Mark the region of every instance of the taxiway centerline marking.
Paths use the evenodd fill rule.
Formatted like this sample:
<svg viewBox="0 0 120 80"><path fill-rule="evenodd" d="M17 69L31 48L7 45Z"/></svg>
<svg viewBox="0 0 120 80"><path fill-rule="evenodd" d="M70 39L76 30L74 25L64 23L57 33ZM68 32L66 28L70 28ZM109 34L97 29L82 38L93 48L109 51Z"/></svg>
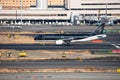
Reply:
<svg viewBox="0 0 120 80"><path fill-rule="evenodd" d="M120 49L120 46L119 46L115 44L110 44L119 49Z"/></svg>

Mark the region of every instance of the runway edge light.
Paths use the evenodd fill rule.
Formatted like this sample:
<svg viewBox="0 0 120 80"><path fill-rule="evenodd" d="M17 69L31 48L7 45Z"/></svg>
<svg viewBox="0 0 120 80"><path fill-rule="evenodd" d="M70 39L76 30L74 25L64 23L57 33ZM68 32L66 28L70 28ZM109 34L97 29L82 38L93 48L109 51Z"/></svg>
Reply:
<svg viewBox="0 0 120 80"><path fill-rule="evenodd" d="M118 67L117 72L120 73L120 68L119 69Z"/></svg>

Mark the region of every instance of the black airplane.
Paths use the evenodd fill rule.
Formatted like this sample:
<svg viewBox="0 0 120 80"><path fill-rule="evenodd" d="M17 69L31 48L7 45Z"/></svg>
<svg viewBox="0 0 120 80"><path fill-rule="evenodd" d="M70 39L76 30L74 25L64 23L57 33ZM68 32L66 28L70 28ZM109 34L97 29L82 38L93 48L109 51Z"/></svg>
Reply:
<svg viewBox="0 0 120 80"><path fill-rule="evenodd" d="M55 40L56 44L56 45L69 44L75 42L82 42L94 40L104 38L108 36L105 34L103 34L103 32L105 24L103 23L102 25L98 26L96 30L94 32L90 33L83 33L75 34L71 33L73 34L67 33L69 34L40 34L35 37L34 40Z"/></svg>

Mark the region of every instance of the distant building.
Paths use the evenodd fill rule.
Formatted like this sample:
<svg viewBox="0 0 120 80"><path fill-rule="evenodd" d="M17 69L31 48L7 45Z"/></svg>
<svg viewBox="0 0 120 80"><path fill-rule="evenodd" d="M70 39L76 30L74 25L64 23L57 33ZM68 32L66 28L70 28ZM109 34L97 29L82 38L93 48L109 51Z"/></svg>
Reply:
<svg viewBox="0 0 120 80"><path fill-rule="evenodd" d="M113 15L118 16L120 16L120 0L65 0L65 9L68 10L80 10L87 13L86 14L90 13L88 14L92 13L93 14L92 12L101 12L103 14L107 13L104 11L107 10L107 11L110 16L115 16ZM95 14L96 16L96 13Z"/></svg>
<svg viewBox="0 0 120 80"><path fill-rule="evenodd" d="M20 2L22 1L23 5L22 3L23 6L23 9L27 9L31 7L35 7L36 5L36 0L4 0L0 0L0 5L1 5L3 9L11 10L12 9L20 9ZM48 6L63 6L64 4L64 0L48 0Z"/></svg>
<svg viewBox="0 0 120 80"><path fill-rule="evenodd" d="M86 18L89 19L95 19L95 20L102 15L106 15L105 14L109 17L120 18L120 0L86 0L44 0L44 1L42 0L0 0L1 9L3 9L0 12L0 23L19 23L23 21L23 23L34 23L47 24L67 22L72 22L79 23ZM22 1L23 11L21 8L20 10L21 2Z"/></svg>
<svg viewBox="0 0 120 80"><path fill-rule="evenodd" d="M29 8L29 7L34 5L35 7L36 3L36 0L4 0L0 0L0 4L3 8L4 9L9 9L7 10L16 9L20 9L20 4L21 6L20 2L22 1L23 3L23 9Z"/></svg>
<svg viewBox="0 0 120 80"><path fill-rule="evenodd" d="M48 0L48 5L51 6L63 6L64 4L64 0Z"/></svg>

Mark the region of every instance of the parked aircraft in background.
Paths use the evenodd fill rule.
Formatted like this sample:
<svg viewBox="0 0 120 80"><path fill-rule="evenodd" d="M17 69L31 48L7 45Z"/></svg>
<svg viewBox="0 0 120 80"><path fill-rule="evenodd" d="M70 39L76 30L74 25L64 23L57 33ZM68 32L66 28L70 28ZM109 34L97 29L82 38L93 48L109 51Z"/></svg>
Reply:
<svg viewBox="0 0 120 80"><path fill-rule="evenodd" d="M115 19L109 18L105 15L101 15L103 16L100 16L99 20L86 19L85 20L86 25L87 24L94 25L92 24L101 25L103 23L105 23L105 25L109 25L110 26L115 25L119 23L120 23L120 19Z"/></svg>
<svg viewBox="0 0 120 80"><path fill-rule="evenodd" d="M108 17L109 14L107 12L107 8L108 10L107 5L106 3L105 15L101 15L100 17L100 11L99 9L99 14L97 15L99 15L97 19L99 20L96 20L92 19L94 20L90 19L83 19L86 21L84 22L91 25L95 24L100 25L103 23L105 23L105 25L110 25L110 26L120 23L120 18Z"/></svg>

